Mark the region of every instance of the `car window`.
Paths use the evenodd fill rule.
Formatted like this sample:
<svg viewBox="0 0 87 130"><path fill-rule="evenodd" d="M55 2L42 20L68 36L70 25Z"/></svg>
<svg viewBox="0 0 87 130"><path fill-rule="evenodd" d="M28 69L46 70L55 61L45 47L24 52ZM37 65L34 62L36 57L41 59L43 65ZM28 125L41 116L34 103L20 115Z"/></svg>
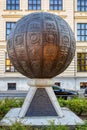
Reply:
<svg viewBox="0 0 87 130"><path fill-rule="evenodd" d="M53 86L51 87L55 90L59 90L60 88L57 86Z"/></svg>

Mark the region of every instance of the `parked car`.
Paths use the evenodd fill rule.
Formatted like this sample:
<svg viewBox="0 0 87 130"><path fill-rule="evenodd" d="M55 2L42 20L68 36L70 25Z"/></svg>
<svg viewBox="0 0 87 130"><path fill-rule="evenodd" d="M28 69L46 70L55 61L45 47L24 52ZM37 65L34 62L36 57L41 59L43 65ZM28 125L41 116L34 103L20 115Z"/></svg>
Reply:
<svg viewBox="0 0 87 130"><path fill-rule="evenodd" d="M87 86L85 89L84 95L87 96Z"/></svg>
<svg viewBox="0 0 87 130"><path fill-rule="evenodd" d="M58 86L52 86L53 89L56 96L60 97L64 97L62 98L66 99L70 97L71 98L78 95L78 93L76 91L68 90L61 88Z"/></svg>

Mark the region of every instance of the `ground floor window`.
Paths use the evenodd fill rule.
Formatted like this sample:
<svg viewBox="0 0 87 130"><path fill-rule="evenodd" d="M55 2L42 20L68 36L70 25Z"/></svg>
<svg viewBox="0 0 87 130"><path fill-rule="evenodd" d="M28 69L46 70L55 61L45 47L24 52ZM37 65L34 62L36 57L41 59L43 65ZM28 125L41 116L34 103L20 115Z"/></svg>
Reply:
<svg viewBox="0 0 87 130"><path fill-rule="evenodd" d="M16 90L16 83L8 83L8 90Z"/></svg>
<svg viewBox="0 0 87 130"><path fill-rule="evenodd" d="M80 89L83 89L87 88L87 82L80 82Z"/></svg>

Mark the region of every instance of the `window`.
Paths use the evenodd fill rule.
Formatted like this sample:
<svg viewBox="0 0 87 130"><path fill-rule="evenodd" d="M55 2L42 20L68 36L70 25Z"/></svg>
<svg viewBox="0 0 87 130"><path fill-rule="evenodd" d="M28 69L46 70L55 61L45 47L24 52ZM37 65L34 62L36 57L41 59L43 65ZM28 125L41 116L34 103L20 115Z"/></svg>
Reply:
<svg viewBox="0 0 87 130"><path fill-rule="evenodd" d="M63 90L58 86L52 86L53 90Z"/></svg>
<svg viewBox="0 0 87 130"><path fill-rule="evenodd" d="M80 11L87 11L87 0L78 0L77 3L77 10Z"/></svg>
<svg viewBox="0 0 87 130"><path fill-rule="evenodd" d="M28 9L31 10L40 10L41 8L41 0L28 0Z"/></svg>
<svg viewBox="0 0 87 130"><path fill-rule="evenodd" d="M8 83L8 90L16 90L16 83Z"/></svg>
<svg viewBox="0 0 87 130"><path fill-rule="evenodd" d="M50 10L62 10L62 0L50 0Z"/></svg>
<svg viewBox="0 0 87 130"><path fill-rule="evenodd" d="M16 22L6 22L6 39L7 39L9 34L11 30L14 26Z"/></svg>
<svg viewBox="0 0 87 130"><path fill-rule="evenodd" d="M19 0L7 0L6 3L7 1L6 5L6 9L9 10L19 10L20 2Z"/></svg>
<svg viewBox="0 0 87 130"><path fill-rule="evenodd" d="M83 89L87 88L87 82L80 82L80 89Z"/></svg>
<svg viewBox="0 0 87 130"><path fill-rule="evenodd" d="M16 72L17 71L12 64L9 58L7 52L6 55L6 64L5 71L8 72Z"/></svg>
<svg viewBox="0 0 87 130"><path fill-rule="evenodd" d="M87 72L87 53L78 53L77 56L77 71L80 72Z"/></svg>
<svg viewBox="0 0 87 130"><path fill-rule="evenodd" d="M78 23L77 26L77 40L80 41L87 41L87 23Z"/></svg>

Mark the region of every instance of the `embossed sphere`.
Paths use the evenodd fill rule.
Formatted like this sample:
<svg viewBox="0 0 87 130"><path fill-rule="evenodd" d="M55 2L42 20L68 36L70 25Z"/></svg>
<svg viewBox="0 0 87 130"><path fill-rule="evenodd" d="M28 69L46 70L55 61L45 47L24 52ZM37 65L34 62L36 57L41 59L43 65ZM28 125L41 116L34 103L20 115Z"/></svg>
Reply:
<svg viewBox="0 0 87 130"><path fill-rule="evenodd" d="M16 24L14 28L9 35L7 43L7 49L9 57L12 63L17 70L18 71L22 74L30 78L51 78L61 73L68 67L72 60L74 56L75 52L75 38L73 33L71 29L67 23L60 17L56 15L49 13L41 12L37 12L39 13L33 13L26 16L19 20Z"/></svg>

